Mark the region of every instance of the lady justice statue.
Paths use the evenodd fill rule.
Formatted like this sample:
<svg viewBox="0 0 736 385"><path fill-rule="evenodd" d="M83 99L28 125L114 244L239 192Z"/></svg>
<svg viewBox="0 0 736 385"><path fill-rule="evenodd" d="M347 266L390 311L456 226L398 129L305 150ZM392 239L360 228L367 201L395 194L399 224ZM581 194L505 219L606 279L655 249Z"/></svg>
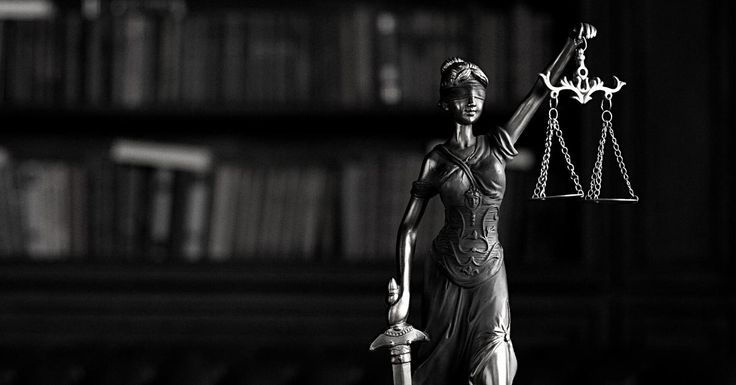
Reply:
<svg viewBox="0 0 736 385"><path fill-rule="evenodd" d="M413 183L410 200L398 232L397 252L398 284L392 279L389 285L389 329L375 340L371 349L387 345L391 351L395 384L438 385L460 384L483 385L511 385L517 368L517 363L510 335L510 314L503 249L499 242L497 228L499 209L503 199L506 185L505 166L517 154L514 145L549 91L540 78L506 123L489 134L474 136L472 127L482 114L488 79L479 66L459 58L451 58L442 63L439 107L454 119L453 134L446 142L437 146L425 156L418 180ZM427 203L438 194L445 207L445 224L434 240L430 260L426 265L423 297L425 334L406 323L410 300L410 274L417 230ZM560 53L545 71L553 84L557 82L575 50L584 40L594 38L597 30L591 25L582 23L572 31ZM411 375L409 343L425 340L419 347L415 372Z"/></svg>

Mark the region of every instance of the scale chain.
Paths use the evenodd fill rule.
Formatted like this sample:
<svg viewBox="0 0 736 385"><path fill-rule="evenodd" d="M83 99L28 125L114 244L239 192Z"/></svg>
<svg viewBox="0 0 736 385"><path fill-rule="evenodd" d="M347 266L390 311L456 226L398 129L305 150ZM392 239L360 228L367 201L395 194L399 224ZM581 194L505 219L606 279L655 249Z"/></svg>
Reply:
<svg viewBox="0 0 736 385"><path fill-rule="evenodd" d="M539 176L534 191L533 198L538 199L546 198L546 185L548 177L549 162L551 155L552 138L554 133L553 125L556 120L555 115L552 113L557 111L555 107L552 106L552 99L551 97L550 102L549 118L547 124L544 155L543 153L542 163Z"/></svg>
<svg viewBox="0 0 736 385"><path fill-rule="evenodd" d="M546 132L545 147L540 173L532 198L537 199L542 199L546 198L546 186L548 178L549 162L550 162L552 141L554 136L556 136L560 145L562 154L566 163L567 170L569 171L571 179L575 186L576 194L583 196L584 192L573 164L567 147L564 140L558 119L559 112L556 107L558 103L558 92L552 92L550 96L547 126Z"/></svg>
<svg viewBox="0 0 736 385"><path fill-rule="evenodd" d="M583 190L573 164L570 157L568 148L566 147L565 142L562 136L562 130L560 129L558 121L556 119L553 123L554 129L559 143L561 147L561 151L565 160L571 179L574 183L576 192L581 196L585 195L584 194Z"/></svg>
<svg viewBox="0 0 736 385"><path fill-rule="evenodd" d="M632 188L630 180L617 139L614 135L613 127L609 124L609 131L614 152L619 168L627 187L629 193L632 198L638 199Z"/></svg>
<svg viewBox="0 0 736 385"><path fill-rule="evenodd" d="M603 159L605 147L606 137L608 130L608 123L604 121L602 127L601 137L599 143L596 160L591 178L591 182L589 190L586 196L586 199L598 199L601 189L602 175Z"/></svg>
<svg viewBox="0 0 736 385"><path fill-rule="evenodd" d="M605 99L601 101L601 108L602 130L598 148L597 156L591 179L590 189L586 195L586 199L593 200L597 200L600 194L602 182L602 177L604 154L605 150L606 136L610 135L615 157L620 171L626 185L631 198L638 200L638 196L634 193L618 142L615 136L612 123L613 115L611 110L612 106L612 96L606 95Z"/></svg>

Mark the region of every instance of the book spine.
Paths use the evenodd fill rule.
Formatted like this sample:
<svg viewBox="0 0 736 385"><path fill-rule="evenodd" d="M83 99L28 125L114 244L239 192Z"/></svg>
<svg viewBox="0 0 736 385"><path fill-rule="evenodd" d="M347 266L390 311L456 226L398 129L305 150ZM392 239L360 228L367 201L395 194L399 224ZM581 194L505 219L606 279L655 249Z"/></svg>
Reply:
<svg viewBox="0 0 736 385"><path fill-rule="evenodd" d="M33 260L56 260L68 254L69 236L67 217L63 211L69 208L66 201L67 193L64 170L61 166L52 163L30 160L22 162L19 168L20 176L21 211L22 225L24 232L26 254Z"/></svg>
<svg viewBox="0 0 736 385"><path fill-rule="evenodd" d="M302 259L309 261L315 260L317 256L317 249L320 235L319 230L324 224L322 217L326 212L323 208L324 203L320 201L325 197L325 189L326 175L323 169L316 166L312 166L307 168L304 172L305 176L303 185L304 199L302 205L303 227L299 228L298 232L301 236L299 248Z"/></svg>
<svg viewBox="0 0 736 385"><path fill-rule="evenodd" d="M71 213L72 207L72 191L71 186L72 178L71 174L72 170L70 165L65 163L55 162L53 170L53 212L54 216L52 221L55 240L54 255L58 258L69 259L72 255L72 217Z"/></svg>
<svg viewBox="0 0 736 385"><path fill-rule="evenodd" d="M14 21L14 34L12 43L12 50L9 54L10 66L12 75L9 79L9 96L13 103L17 105L26 105L33 100L33 89L32 87L34 74L33 49L35 45L34 36L34 21Z"/></svg>
<svg viewBox="0 0 736 385"><path fill-rule="evenodd" d="M190 105L202 105L205 95L205 57L201 54L206 51L206 45L207 43L206 34L208 19L200 15L189 17L185 19L183 35L184 39L182 59L181 97L183 103Z"/></svg>
<svg viewBox="0 0 736 385"><path fill-rule="evenodd" d="M61 27L64 33L62 43L56 46L59 47L58 56L63 58L64 66L60 77L62 93L61 98L66 106L78 106L81 100L82 73L82 42L83 36L81 15L71 12L65 15Z"/></svg>
<svg viewBox="0 0 736 385"><path fill-rule="evenodd" d="M141 167L125 165L118 165L118 179L117 198L119 211L117 217L117 250L123 259L129 261L143 261L144 246L143 242L147 227L148 213L146 187L147 171Z"/></svg>
<svg viewBox="0 0 736 385"><path fill-rule="evenodd" d="M160 262L164 261L170 253L171 232L174 194L174 170L164 168L153 170L153 179L151 193L149 235L146 253L153 261Z"/></svg>
<svg viewBox="0 0 736 385"><path fill-rule="evenodd" d="M158 72L157 77L157 102L163 106L175 105L181 101L182 73L183 59L182 61L183 39L183 26L184 20L183 15L176 13L162 19L160 25Z"/></svg>
<svg viewBox="0 0 736 385"><path fill-rule="evenodd" d="M11 203L11 191L13 187L11 170L8 153L4 149L0 148L0 258L5 257L13 256L15 252L13 245L12 235L13 227Z"/></svg>
<svg viewBox="0 0 736 385"><path fill-rule="evenodd" d="M218 14L208 15L204 28L203 45L204 51L200 52L200 56L204 53L203 65L201 69L203 79L202 96L199 100L202 105L209 106L219 106L222 100L222 90L224 85L223 70L223 58L224 54L223 33L223 17Z"/></svg>
<svg viewBox="0 0 736 385"><path fill-rule="evenodd" d="M80 259L84 258L88 256L89 235L88 232L90 215L88 182L86 170L82 166L75 165L70 167L69 173L70 200L69 204L70 210L70 218L71 242L70 249L72 257Z"/></svg>
<svg viewBox="0 0 736 385"><path fill-rule="evenodd" d="M189 262L194 262L201 261L204 257L206 253L207 219L209 212L209 203L210 187L206 175L202 174L196 174L191 176L190 181L185 192L186 195L183 209L184 213L184 234L181 244L181 253L184 259Z"/></svg>
<svg viewBox="0 0 736 385"><path fill-rule="evenodd" d="M288 85L291 90L293 101L298 106L307 106L311 101L311 93L313 85L311 76L312 70L312 62L318 53L317 51L313 50L312 29L312 23L308 16L302 13L291 15L291 24L294 49L292 66L291 71L293 72L291 84Z"/></svg>
<svg viewBox="0 0 736 385"><path fill-rule="evenodd" d="M229 259L233 256L234 236L234 230L235 226L237 205L236 201L239 191L237 184L239 171L234 166L226 165L222 165L217 168L214 175L212 209L208 247L208 253L210 260L218 262L224 261Z"/></svg>
<svg viewBox="0 0 736 385"><path fill-rule="evenodd" d="M320 22L315 25L312 32L312 40L315 47L319 47L318 51L313 52L312 68L313 90L312 96L315 100L319 100L327 105L335 107L340 107L341 103L340 99L342 95L341 84L341 77L337 71L336 65L340 63L340 57L338 35L334 32L339 30L338 19L336 16L336 10L314 9L311 17L319 18ZM328 12L326 18L324 12Z"/></svg>
<svg viewBox="0 0 736 385"><path fill-rule="evenodd" d="M298 258L298 246L301 242L299 240L300 235L304 232L304 222L305 218L303 213L304 207L308 203L305 188L303 184L305 178L304 171L305 166L295 166L289 165L285 170L284 175L285 181L283 206L280 221L280 227L284 232L284 239L280 243L281 249L277 251L277 254L283 257L293 259Z"/></svg>
<svg viewBox="0 0 736 385"><path fill-rule="evenodd" d="M283 246L279 244L283 235L282 222L283 209L285 198L285 190L286 180L285 173L282 166L269 167L265 174L264 207L261 224L259 227L259 231L257 253L257 258L266 258L275 256L277 251Z"/></svg>
<svg viewBox="0 0 736 385"><path fill-rule="evenodd" d="M247 31L246 18L242 13L232 13L225 16L223 23L223 50L222 71L223 75L222 90L222 99L225 104L236 106L241 105L245 100L246 85L247 57L246 35Z"/></svg>
<svg viewBox="0 0 736 385"><path fill-rule="evenodd" d="M34 105L44 105L48 103L48 91L50 80L46 71L48 64L51 59L48 54L50 44L49 21L33 21L31 25L30 37L31 65L31 81L26 85L30 90L31 98L28 102Z"/></svg>
<svg viewBox="0 0 736 385"><path fill-rule="evenodd" d="M115 194L116 188L116 169L111 162L102 156L98 156L88 161L88 173L87 188L89 192L89 207L90 213L88 227L90 254L92 258L102 261L110 261L116 253L115 231L117 214Z"/></svg>
<svg viewBox="0 0 736 385"><path fill-rule="evenodd" d="M237 230L236 243L237 254L242 258L256 258L258 253L259 231L264 222L264 208L266 196L264 191L265 189L265 172L255 167L248 165L241 166L242 173L239 182L238 208L237 211L238 215L236 227Z"/></svg>
<svg viewBox="0 0 736 385"><path fill-rule="evenodd" d="M344 260L351 261L358 260L364 256L365 246L366 225L365 208L365 190L363 184L367 179L365 177L366 173L364 164L358 160L351 160L346 162L343 166L340 190L341 212L341 221L340 225L341 231L342 250L341 254Z"/></svg>
<svg viewBox="0 0 736 385"><path fill-rule="evenodd" d="M113 76L111 72L111 62L115 59L112 57L113 45L113 41L115 38L112 33L112 22L111 18L107 16L97 18L87 19L84 23L85 32L84 43L85 56L84 65L84 93L86 103L93 106L103 106L109 104L110 86Z"/></svg>
<svg viewBox="0 0 736 385"><path fill-rule="evenodd" d="M125 107L136 107L151 101L152 97L152 84L155 84L151 76L155 71L152 63L153 53L153 29L151 20L144 13L132 11L117 19L115 31L113 65L113 103Z"/></svg>

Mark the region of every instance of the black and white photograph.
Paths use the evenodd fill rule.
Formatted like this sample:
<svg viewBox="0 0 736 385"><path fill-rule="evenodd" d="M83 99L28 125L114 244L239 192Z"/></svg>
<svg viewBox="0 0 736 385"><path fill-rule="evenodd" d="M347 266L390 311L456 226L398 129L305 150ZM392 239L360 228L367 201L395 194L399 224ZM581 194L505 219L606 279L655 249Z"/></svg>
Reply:
<svg viewBox="0 0 736 385"><path fill-rule="evenodd" d="M736 385L736 116L736 4L725 0L405 1L367 0L0 0L0 385Z"/></svg>

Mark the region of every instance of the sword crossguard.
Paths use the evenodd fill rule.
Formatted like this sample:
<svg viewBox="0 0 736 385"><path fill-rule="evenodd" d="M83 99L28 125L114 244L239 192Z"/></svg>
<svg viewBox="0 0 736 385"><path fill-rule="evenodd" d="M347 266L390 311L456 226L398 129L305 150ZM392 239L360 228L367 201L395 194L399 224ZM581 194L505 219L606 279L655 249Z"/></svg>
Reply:
<svg viewBox="0 0 736 385"><path fill-rule="evenodd" d="M408 347L412 343L418 341L429 341L427 334L406 323L403 323L392 326L374 340L370 346L370 350L372 351L382 347L396 348L397 347L404 346Z"/></svg>

